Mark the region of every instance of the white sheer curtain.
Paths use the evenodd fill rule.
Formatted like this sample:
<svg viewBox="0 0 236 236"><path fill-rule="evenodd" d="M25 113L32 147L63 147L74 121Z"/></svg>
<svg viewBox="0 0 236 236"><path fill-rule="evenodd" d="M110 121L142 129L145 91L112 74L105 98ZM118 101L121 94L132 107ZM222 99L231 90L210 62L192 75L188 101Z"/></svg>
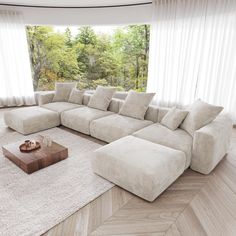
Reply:
<svg viewBox="0 0 236 236"><path fill-rule="evenodd" d="M210 103L224 106L225 110L231 114L232 118L236 121L236 0L157 0L153 2L153 20L151 28L149 71L147 91L157 93L156 100L158 104L167 106L176 105L186 105L193 102L195 99L200 98Z"/></svg>
<svg viewBox="0 0 236 236"><path fill-rule="evenodd" d="M0 10L0 107L7 106L11 106L30 105L35 104L30 63L27 41L25 27L23 23L23 17L19 12Z"/></svg>

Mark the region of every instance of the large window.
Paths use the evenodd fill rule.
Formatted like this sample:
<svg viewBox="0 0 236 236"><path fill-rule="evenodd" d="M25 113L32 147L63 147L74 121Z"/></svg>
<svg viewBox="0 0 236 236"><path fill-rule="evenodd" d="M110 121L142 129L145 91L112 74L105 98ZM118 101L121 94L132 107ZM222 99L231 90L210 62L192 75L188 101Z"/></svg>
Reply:
<svg viewBox="0 0 236 236"><path fill-rule="evenodd" d="M149 47L149 25L130 25L132 26L114 27L91 27L87 26L81 27L60 27L38 26L27 26L28 41L30 50L34 84L34 90L52 90L56 81L77 81L79 89L94 89L97 85L114 86L121 90L128 90L132 89L142 91L146 91L148 61Z"/></svg>

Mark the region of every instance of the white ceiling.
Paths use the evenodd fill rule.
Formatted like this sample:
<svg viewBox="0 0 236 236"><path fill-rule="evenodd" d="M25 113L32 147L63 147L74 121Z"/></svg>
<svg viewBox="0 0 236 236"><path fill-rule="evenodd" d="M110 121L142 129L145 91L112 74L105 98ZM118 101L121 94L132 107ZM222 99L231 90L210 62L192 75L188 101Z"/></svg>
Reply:
<svg viewBox="0 0 236 236"><path fill-rule="evenodd" d="M35 6L33 5L42 6L52 6L65 7L65 6L69 7L73 6L77 7L82 6L80 7L87 6L100 6L109 5L107 6L114 5L120 5L129 4L140 3L149 2L152 0L98 0L100 1L96 0L36 0L38 1L32 0L0 0L0 5L1 3L5 4L9 4L26 5L30 5Z"/></svg>
<svg viewBox="0 0 236 236"><path fill-rule="evenodd" d="M81 25L114 25L135 24L139 24L150 23L152 14L152 4L138 5L130 7L95 8L75 8L71 9L61 7L76 7L99 6L125 5L129 4L150 2L150 0L0 0L0 9L7 10L13 10L18 11L23 13L24 19L24 23L27 25L65 25L63 26L74 25L76 26ZM7 4L38 6L47 6L60 7L60 8L27 7L15 6L3 6L4 3Z"/></svg>

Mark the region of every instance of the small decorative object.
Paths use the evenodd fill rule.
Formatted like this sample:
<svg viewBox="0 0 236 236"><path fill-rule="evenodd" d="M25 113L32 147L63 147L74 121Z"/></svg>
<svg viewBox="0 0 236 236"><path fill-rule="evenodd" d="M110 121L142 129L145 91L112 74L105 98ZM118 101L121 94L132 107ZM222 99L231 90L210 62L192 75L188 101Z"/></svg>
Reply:
<svg viewBox="0 0 236 236"><path fill-rule="evenodd" d="M38 143L34 140L32 140L30 145L31 145L32 148L35 148L37 144L35 143Z"/></svg>
<svg viewBox="0 0 236 236"><path fill-rule="evenodd" d="M25 145L26 147L30 147L30 140L25 140Z"/></svg>
<svg viewBox="0 0 236 236"><path fill-rule="evenodd" d="M40 148L41 147L39 142L38 142L34 140L30 141L32 140L24 140L26 141L22 144L21 144L19 148L21 152L30 152Z"/></svg>
<svg viewBox="0 0 236 236"><path fill-rule="evenodd" d="M50 136L44 136L43 140L43 144L48 147L50 147L52 144L52 140Z"/></svg>

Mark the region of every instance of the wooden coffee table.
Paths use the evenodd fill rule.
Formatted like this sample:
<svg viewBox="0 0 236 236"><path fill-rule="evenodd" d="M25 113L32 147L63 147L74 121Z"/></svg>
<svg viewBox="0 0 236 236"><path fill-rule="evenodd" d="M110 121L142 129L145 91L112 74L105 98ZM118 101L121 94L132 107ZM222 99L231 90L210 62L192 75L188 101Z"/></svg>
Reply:
<svg viewBox="0 0 236 236"><path fill-rule="evenodd" d="M28 153L22 152L20 151L19 146L24 142L22 141L6 145L2 147L3 152L4 156L10 160L14 163L24 171L29 174L56 163L67 158L68 156L68 149L59 144L55 142L52 142L52 146L48 147L42 144L43 137L39 135L33 139L39 142L40 142L41 146L42 147L34 151Z"/></svg>

